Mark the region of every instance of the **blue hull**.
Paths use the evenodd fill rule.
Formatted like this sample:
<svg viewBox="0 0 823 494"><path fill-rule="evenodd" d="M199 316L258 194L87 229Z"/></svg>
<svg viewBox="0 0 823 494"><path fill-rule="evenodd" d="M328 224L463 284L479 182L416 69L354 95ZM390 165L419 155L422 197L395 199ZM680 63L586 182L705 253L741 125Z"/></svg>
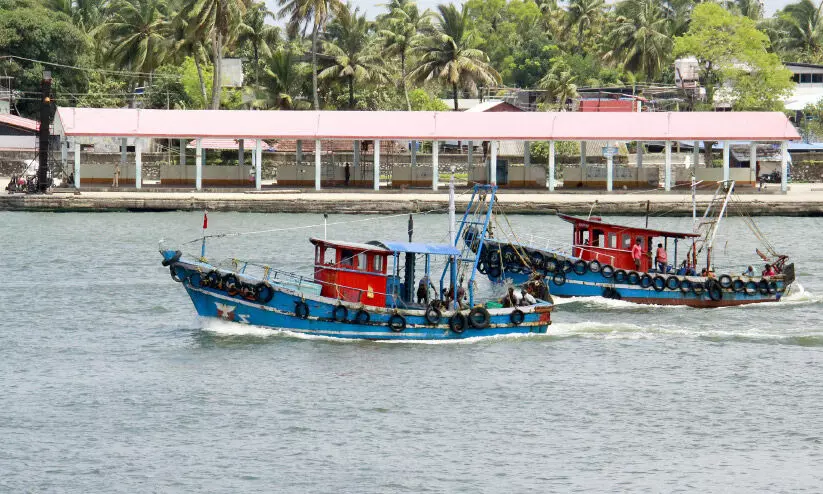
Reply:
<svg viewBox="0 0 823 494"><path fill-rule="evenodd" d="M182 260L172 265L200 316L277 329L283 329L299 333L337 338L379 340L456 340L468 338L524 334L545 334L550 323L549 313L552 304L542 303L534 306L517 308L522 312L523 320L518 324L512 323L512 309L489 309L490 320L488 326L481 329L468 326L461 332L452 331L449 326L449 318L454 312L445 312L436 324L429 323L426 319L424 310L412 309L396 309L362 305L297 291L271 281L273 295L269 301L250 300L238 295L231 295L224 290L201 285L197 280L204 273L217 268L201 263ZM402 331L391 330L389 320L394 316L401 316L406 326ZM354 321L355 316L361 309L369 314L369 320L365 325ZM255 283L263 281L237 274L241 281ZM304 304L308 310L298 315L298 304ZM343 316L340 305L346 308ZM219 271L225 275L230 271ZM335 308L338 312L335 318Z"/></svg>

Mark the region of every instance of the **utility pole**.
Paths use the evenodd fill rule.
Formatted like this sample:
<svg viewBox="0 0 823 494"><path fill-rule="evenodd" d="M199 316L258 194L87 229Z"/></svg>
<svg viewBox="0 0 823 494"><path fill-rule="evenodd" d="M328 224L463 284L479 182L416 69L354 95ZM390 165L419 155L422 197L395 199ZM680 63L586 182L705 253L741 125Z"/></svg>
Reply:
<svg viewBox="0 0 823 494"><path fill-rule="evenodd" d="M51 110L51 90L52 80L50 71L44 70L41 85L41 99L40 116L39 139L39 166L37 176L37 188L39 193L45 193L49 186L48 180L50 132Z"/></svg>

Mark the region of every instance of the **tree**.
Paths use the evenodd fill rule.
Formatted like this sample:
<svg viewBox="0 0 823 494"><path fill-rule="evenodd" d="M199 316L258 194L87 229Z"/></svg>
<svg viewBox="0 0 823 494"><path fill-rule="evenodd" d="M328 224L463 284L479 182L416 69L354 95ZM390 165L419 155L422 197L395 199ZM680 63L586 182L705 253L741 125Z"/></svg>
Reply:
<svg viewBox="0 0 823 494"><path fill-rule="evenodd" d="M206 74L204 74L203 65L208 63L208 56L205 44L207 40L203 38L203 33L198 33L189 27L191 23L190 14L185 8L185 4L183 4L173 19L171 25L173 48L172 57L178 64L187 60L191 61L195 67L198 78L200 93L199 103L195 108L201 109L206 108L207 96ZM212 73L207 77L213 77Z"/></svg>
<svg viewBox="0 0 823 494"><path fill-rule="evenodd" d="M386 27L378 32L383 41L384 54L389 57L398 56L400 60L401 75L400 80L408 111L412 110L407 84L407 61L411 48L421 39L421 31L427 26L432 13L427 9L422 14L415 3L410 0L394 0L388 5L389 13L382 19Z"/></svg>
<svg viewBox="0 0 823 494"><path fill-rule="evenodd" d="M548 74L538 82L538 86L543 92L540 99L544 106L548 109L558 109L562 110L567 109L567 102L578 95L576 82L576 78L567 64L561 60L553 59L553 65Z"/></svg>
<svg viewBox="0 0 823 494"><path fill-rule="evenodd" d="M353 110L355 105L354 92L354 81L369 81L385 79L385 72L383 68L383 61L374 46L370 46L369 39L370 23L366 20L365 15L359 15L359 8L352 9L350 2L344 6L328 29L328 41L323 42L324 53L332 58L331 64L318 74L319 79L342 79L347 83L349 94L348 108Z"/></svg>
<svg viewBox="0 0 823 494"><path fill-rule="evenodd" d="M627 70L644 74L647 81L653 81L655 76L668 64L672 46L672 40L669 34L670 22L659 0L624 0L616 6L617 17L616 22L608 36L608 42L612 48L605 54L605 59L615 61Z"/></svg>
<svg viewBox="0 0 823 494"><path fill-rule="evenodd" d="M290 34L298 33L301 25L311 23L312 27L312 44L311 48L312 54L312 82L314 109L319 111L319 102L317 82L318 74L317 58L319 33L324 30L331 15L337 13L342 7L340 0L278 0L281 7L278 16L282 18L288 17L287 26Z"/></svg>
<svg viewBox="0 0 823 494"><path fill-rule="evenodd" d="M500 74L488 64L488 58L484 52L474 47L474 36L469 25L469 16L465 4L459 12L452 4L442 5L438 6L437 21L427 33L425 40L414 51L419 54L419 62L409 75L409 78L421 82L432 80L438 80L451 87L455 111L458 111L458 87L466 88L475 93L478 83L489 84L501 82Z"/></svg>
<svg viewBox="0 0 823 494"><path fill-rule="evenodd" d="M603 18L604 0L570 0L567 13L566 22L567 29L577 31L577 50L582 53L584 44L584 31L590 30L600 22Z"/></svg>
<svg viewBox="0 0 823 494"><path fill-rule="evenodd" d="M701 83L705 86L708 103L713 104L716 86L720 83L728 84L733 104L737 109L777 109L782 106L781 99L786 96L792 85L790 71L784 68L775 54L768 52L769 44L768 37L756 28L754 21L748 18L734 15L713 2L695 6L690 27L684 36L675 38L674 56L692 55L696 57L699 66Z"/></svg>
<svg viewBox="0 0 823 494"><path fill-rule="evenodd" d="M268 57L272 53L270 45L275 45L279 42L280 36L280 31L278 27L266 24L266 19L270 17L274 20L274 14L266 8L265 3L257 3L247 10L242 23L239 27L238 44L247 44L251 46L253 54L255 70L255 85L259 85L259 81L260 59L261 55Z"/></svg>
<svg viewBox="0 0 823 494"><path fill-rule="evenodd" d="M785 50L795 52L802 58L811 61L819 61L823 52L823 4L815 5L809 0L800 0L799 2L787 5L783 10L777 13L777 26L780 31L779 44Z"/></svg>
<svg viewBox="0 0 823 494"><path fill-rule="evenodd" d="M111 40L111 47L106 57L118 67L127 67L133 71L140 72L142 80L160 66L168 54L170 45L168 41L169 27L165 2L161 0L114 0L108 9L109 13L108 17L95 33L95 38Z"/></svg>
<svg viewBox="0 0 823 494"><path fill-rule="evenodd" d="M70 17L74 25L86 33L90 32L101 23L106 0L46 0L44 3L47 8L63 13Z"/></svg>
<svg viewBox="0 0 823 494"><path fill-rule="evenodd" d="M266 67L264 73L264 84L271 101L260 102L262 106L269 108L273 107L283 110L290 110L296 107L296 97L299 92L300 84L307 72L306 64L298 62L298 56L291 49L281 48L272 53L266 60Z"/></svg>

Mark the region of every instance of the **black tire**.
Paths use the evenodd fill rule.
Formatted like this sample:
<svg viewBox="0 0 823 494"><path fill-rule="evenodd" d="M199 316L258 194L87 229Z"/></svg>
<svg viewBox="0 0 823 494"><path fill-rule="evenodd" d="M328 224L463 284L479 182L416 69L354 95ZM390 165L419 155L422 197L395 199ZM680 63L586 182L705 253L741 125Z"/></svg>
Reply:
<svg viewBox="0 0 823 494"><path fill-rule="evenodd" d="M552 257L546 259L545 264L545 271L549 273L552 273L558 270L559 266L559 264L556 258Z"/></svg>
<svg viewBox="0 0 823 494"><path fill-rule="evenodd" d="M301 319L307 319L309 316L309 307L305 302L301 301L295 301L295 316Z"/></svg>
<svg viewBox="0 0 823 494"><path fill-rule="evenodd" d="M670 289L671 290L675 290L679 289L680 285L680 280L675 276L671 276L666 279L666 288Z"/></svg>
<svg viewBox="0 0 823 494"><path fill-rule="evenodd" d="M545 257L540 251L534 251L529 254L529 258L531 265L532 270L536 271L543 270L545 267L546 261Z"/></svg>
<svg viewBox="0 0 823 494"><path fill-rule="evenodd" d="M171 278L176 282L184 282L186 270L180 266L174 265L169 266Z"/></svg>
<svg viewBox="0 0 823 494"><path fill-rule="evenodd" d="M168 266L175 263L180 259L182 255L181 251L177 250L170 259L166 260L167 259L163 259L161 263L164 266Z"/></svg>
<svg viewBox="0 0 823 494"><path fill-rule="evenodd" d="M638 285L640 282L640 275L638 272L632 271L627 274L627 279L628 283L634 285Z"/></svg>
<svg viewBox="0 0 823 494"><path fill-rule="evenodd" d="M681 293L685 294L689 293L692 289L692 285L693 285L691 281L687 279L683 279L680 283L680 289Z"/></svg>
<svg viewBox="0 0 823 494"><path fill-rule="evenodd" d="M757 293L758 289L757 283L753 281L748 281L745 285L744 289L747 296L748 295L754 295Z"/></svg>
<svg viewBox="0 0 823 494"><path fill-rule="evenodd" d="M769 282L769 294L774 294L778 291L778 287L777 283L778 282L773 281Z"/></svg>
<svg viewBox="0 0 823 494"><path fill-rule="evenodd" d="M366 311L362 309L359 309L355 316L354 320L356 324L363 325L370 323L370 314Z"/></svg>
<svg viewBox="0 0 823 494"><path fill-rule="evenodd" d="M459 312L455 312L449 319L449 322L448 322L450 330L458 334L464 333L467 323L465 315Z"/></svg>
<svg viewBox="0 0 823 494"><path fill-rule="evenodd" d="M244 298L250 301L256 301L257 297L257 286L250 284L241 282L239 285L239 295Z"/></svg>
<svg viewBox="0 0 823 494"><path fill-rule="evenodd" d="M580 276L586 274L587 270L588 267L586 262L582 260L579 260L574 263L573 268L574 273Z"/></svg>
<svg viewBox="0 0 823 494"><path fill-rule="evenodd" d="M613 266L606 264L601 267L600 271L602 276L607 279L611 279L615 274L616 272Z"/></svg>
<svg viewBox="0 0 823 494"><path fill-rule="evenodd" d="M695 295L700 296L706 291L706 287L704 283L702 282L697 282L692 284L692 291Z"/></svg>
<svg viewBox="0 0 823 494"><path fill-rule="evenodd" d="M733 291L739 293L745 290L745 283L742 279L737 279L733 281L732 287Z"/></svg>
<svg viewBox="0 0 823 494"><path fill-rule="evenodd" d="M619 283L621 284L626 282L628 278L628 275L625 270L619 269L615 271L614 270L613 278L615 283Z"/></svg>
<svg viewBox="0 0 823 494"><path fill-rule="evenodd" d="M758 283L758 291L763 295L768 295L769 291L769 283L766 279L761 279Z"/></svg>
<svg viewBox="0 0 823 494"><path fill-rule="evenodd" d="M488 274L488 266L486 263L485 259L481 258L478 262L477 267L478 272L479 272L484 275Z"/></svg>
<svg viewBox="0 0 823 494"><path fill-rule="evenodd" d="M602 267L601 263L597 260L593 260L588 263L588 270L593 273L597 273L601 271Z"/></svg>
<svg viewBox="0 0 823 494"><path fill-rule="evenodd" d="M520 256L516 253L515 249L512 245L508 244L502 247L502 254L503 264L507 266L515 263L520 264Z"/></svg>
<svg viewBox="0 0 823 494"><path fill-rule="evenodd" d="M188 278L189 286L198 286L202 287L205 286L205 281L202 276L200 272L194 271Z"/></svg>
<svg viewBox="0 0 823 494"><path fill-rule="evenodd" d="M398 314L395 314L390 317L388 322L388 326L392 331L397 333L401 332L406 329L406 321L404 317Z"/></svg>
<svg viewBox="0 0 823 494"><path fill-rule="evenodd" d="M564 273L560 272L553 274L552 280L553 282L556 286L561 286L565 284L566 280L566 277Z"/></svg>
<svg viewBox="0 0 823 494"><path fill-rule="evenodd" d="M208 273L205 279L207 284L205 286L213 288L220 288L222 280L219 273L213 270Z"/></svg>
<svg viewBox="0 0 823 494"><path fill-rule="evenodd" d="M525 316L524 312L518 309L515 309L510 315L510 322L516 326L518 326L524 322Z"/></svg>
<svg viewBox="0 0 823 494"><path fill-rule="evenodd" d="M654 282L653 278L648 274L644 273L640 278L639 283L642 288L647 288L652 286Z"/></svg>
<svg viewBox="0 0 823 494"><path fill-rule="evenodd" d="M721 288L726 289L731 288L733 283L732 277L726 274L725 274L723 275L722 275L718 278L719 284Z"/></svg>
<svg viewBox="0 0 823 494"><path fill-rule="evenodd" d="M240 291L240 285L236 276L230 273L226 275L223 279L223 288L229 295L234 296L238 295Z"/></svg>
<svg viewBox="0 0 823 494"><path fill-rule="evenodd" d="M342 305L337 305L333 310L332 316L334 321L341 322L345 322L348 317L348 311L346 307Z"/></svg>
<svg viewBox="0 0 823 494"><path fill-rule="evenodd" d="M662 291L666 288L666 284L667 280L663 277L658 275L653 278L652 283L652 287L653 285L655 291L661 292Z"/></svg>
<svg viewBox="0 0 823 494"><path fill-rule="evenodd" d="M257 301L262 304L266 304L270 302L273 297L274 293L272 286L266 282L262 282L257 284Z"/></svg>
<svg viewBox="0 0 823 494"><path fill-rule="evenodd" d="M501 276L502 272L502 271L499 265L494 265L496 266L489 266L488 269L488 276L492 278L497 278Z"/></svg>
<svg viewBox="0 0 823 494"><path fill-rule="evenodd" d="M426 308L425 314L425 318L428 323L432 325L437 325L440 321L442 315L441 311L437 308L431 305Z"/></svg>
<svg viewBox="0 0 823 494"><path fill-rule="evenodd" d="M618 291L615 288L611 287L606 287L603 292L603 297L609 299L619 300L622 298Z"/></svg>
<svg viewBox="0 0 823 494"><path fill-rule="evenodd" d="M723 296L722 287L719 281L709 279L706 284L706 287L709 297L712 301L718 301L722 300Z"/></svg>
<svg viewBox="0 0 823 494"><path fill-rule="evenodd" d="M563 273L567 273L573 270L573 265L571 261L567 259L564 259L561 264L560 267Z"/></svg>
<svg viewBox="0 0 823 494"><path fill-rule="evenodd" d="M485 307L479 306L471 309L468 316L468 321L471 326L476 329L483 329L489 326L490 322L490 315L488 311Z"/></svg>

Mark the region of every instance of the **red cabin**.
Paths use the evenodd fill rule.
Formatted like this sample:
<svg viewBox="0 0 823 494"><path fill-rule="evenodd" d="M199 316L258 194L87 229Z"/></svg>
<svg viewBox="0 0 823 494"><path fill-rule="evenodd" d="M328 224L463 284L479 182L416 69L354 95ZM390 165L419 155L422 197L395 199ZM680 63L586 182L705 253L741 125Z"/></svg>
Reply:
<svg viewBox="0 0 823 494"><path fill-rule="evenodd" d="M653 266L656 245L655 238L661 238L665 249L669 250L668 239L674 239L674 252L669 257L669 264L676 267L677 251L677 240L698 238L699 234L664 231L603 223L599 217L593 217L586 219L560 214L560 218L573 224L572 255L588 261L597 260L604 264L611 264L615 269L634 270L635 266L631 253L632 246L637 239L641 240L642 253L640 271L649 271ZM692 247L692 242L688 242L687 249Z"/></svg>
<svg viewBox="0 0 823 494"><path fill-rule="evenodd" d="M374 245L310 239L315 246L315 281L321 285L321 295L327 297L373 306L385 306L386 298L388 257L393 255L392 251Z"/></svg>

